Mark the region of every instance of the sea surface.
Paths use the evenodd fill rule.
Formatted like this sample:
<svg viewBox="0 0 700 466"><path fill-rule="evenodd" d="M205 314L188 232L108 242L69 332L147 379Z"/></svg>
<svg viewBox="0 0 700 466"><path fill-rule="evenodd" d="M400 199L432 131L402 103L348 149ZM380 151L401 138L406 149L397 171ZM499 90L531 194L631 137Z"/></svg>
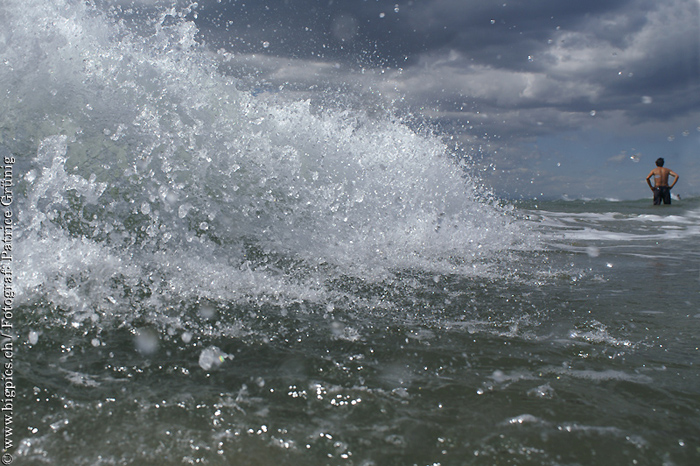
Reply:
<svg viewBox="0 0 700 466"><path fill-rule="evenodd" d="M70 0L5 0L0 7L0 77L0 151L5 199L0 205L4 218L2 264L5 298L2 337L4 465L76 465L696 465L700 460L700 198L679 199L669 206L652 206L650 201L577 200L513 201L501 199L484 188L469 159L453 154L439 136L392 111L354 97L257 91L230 71L238 66L234 54L209 51L198 39L190 7L131 10Z"/></svg>

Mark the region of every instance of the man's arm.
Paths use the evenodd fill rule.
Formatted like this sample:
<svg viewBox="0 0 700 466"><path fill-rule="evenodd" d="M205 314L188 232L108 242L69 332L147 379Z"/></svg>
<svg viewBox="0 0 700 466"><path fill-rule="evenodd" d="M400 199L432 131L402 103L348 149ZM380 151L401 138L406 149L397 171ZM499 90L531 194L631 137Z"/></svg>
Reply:
<svg viewBox="0 0 700 466"><path fill-rule="evenodd" d="M646 178L646 181L652 191L653 191L654 187L652 185L650 180L654 175L654 170L652 170ZM674 183L675 185L675 182Z"/></svg>
<svg viewBox="0 0 700 466"><path fill-rule="evenodd" d="M679 180L679 176L674 172L675 171L669 170L669 174L674 177L674 181L673 182L670 186L669 188L672 189L678 181Z"/></svg>

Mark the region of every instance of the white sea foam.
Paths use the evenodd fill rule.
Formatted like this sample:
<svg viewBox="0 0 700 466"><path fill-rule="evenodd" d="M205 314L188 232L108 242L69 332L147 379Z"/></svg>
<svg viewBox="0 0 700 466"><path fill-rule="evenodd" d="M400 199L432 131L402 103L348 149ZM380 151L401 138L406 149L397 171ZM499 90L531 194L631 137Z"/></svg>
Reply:
<svg viewBox="0 0 700 466"><path fill-rule="evenodd" d="M653 379L651 377L641 374L633 374L618 370L610 370L612 369L598 371L594 370L580 370L568 368L553 368L548 370L542 370L544 372L554 373L580 379L584 379L599 382L612 380L632 382L640 384L649 384L653 383Z"/></svg>
<svg viewBox="0 0 700 466"><path fill-rule="evenodd" d="M682 215L667 215L638 213L602 212L571 212L539 211L533 212L532 219L537 222L544 238L548 238L548 243L556 245L578 241L592 241L616 243L627 242L666 241L666 240L690 238L700 236L700 221L697 211L687 211Z"/></svg>
<svg viewBox="0 0 700 466"><path fill-rule="evenodd" d="M387 281L398 269L473 276L500 273L489 264L510 249L530 249L536 238L469 175L469 166L454 160L437 137L414 130L389 111L378 115L338 105L321 107L283 92L263 98L238 89L234 78L220 73L218 58L196 41L197 27L186 19L189 9L171 9L145 18L136 32L88 2L32 0L5 2L0 12L18 27L0 32L3 42L13 46L2 49L1 90L8 98L1 121L8 135L3 141L12 152L22 154L22 198L17 200L22 220L17 238L18 303L49 297L53 306L72 311L77 322L133 312L135 289L142 295L137 304L165 309L170 301L211 301L326 302L348 294L328 287L327 281L351 276L369 283Z"/></svg>
<svg viewBox="0 0 700 466"><path fill-rule="evenodd" d="M523 414L512 418L507 421L507 424L512 425L540 424L544 422L541 419L535 416L528 414Z"/></svg>

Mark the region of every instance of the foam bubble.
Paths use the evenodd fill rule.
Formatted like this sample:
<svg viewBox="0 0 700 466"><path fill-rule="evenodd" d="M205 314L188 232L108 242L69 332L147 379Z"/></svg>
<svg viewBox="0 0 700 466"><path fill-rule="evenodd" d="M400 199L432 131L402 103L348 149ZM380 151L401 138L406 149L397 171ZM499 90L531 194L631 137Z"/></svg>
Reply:
<svg viewBox="0 0 700 466"><path fill-rule="evenodd" d="M227 359L232 359L233 356L225 353L215 346L211 346L204 349L200 354L198 362L200 366L203 370L208 371L219 366Z"/></svg>
<svg viewBox="0 0 700 466"><path fill-rule="evenodd" d="M159 337L155 331L151 329L136 329L135 343L136 349L141 353L147 355L153 355L158 351L160 343Z"/></svg>
<svg viewBox="0 0 700 466"><path fill-rule="evenodd" d="M30 344L35 345L38 341L39 337L41 333L33 330L29 332L28 336L28 340Z"/></svg>

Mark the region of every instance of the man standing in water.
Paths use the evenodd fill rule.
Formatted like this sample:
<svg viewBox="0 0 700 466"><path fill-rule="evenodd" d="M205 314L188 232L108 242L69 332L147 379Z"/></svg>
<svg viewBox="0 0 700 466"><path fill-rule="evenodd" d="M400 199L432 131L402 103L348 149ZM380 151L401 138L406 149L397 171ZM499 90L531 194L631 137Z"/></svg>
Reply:
<svg viewBox="0 0 700 466"><path fill-rule="evenodd" d="M656 161L657 167L650 172L646 179L647 183L654 194L653 201L653 205L660 205L663 199L663 204L671 204L671 198L670 191L675 185L679 179L679 176L672 170L663 167L664 163L664 159L659 157ZM673 182L669 187L668 183L669 175L675 177ZM654 177L654 185L652 186L650 179Z"/></svg>

